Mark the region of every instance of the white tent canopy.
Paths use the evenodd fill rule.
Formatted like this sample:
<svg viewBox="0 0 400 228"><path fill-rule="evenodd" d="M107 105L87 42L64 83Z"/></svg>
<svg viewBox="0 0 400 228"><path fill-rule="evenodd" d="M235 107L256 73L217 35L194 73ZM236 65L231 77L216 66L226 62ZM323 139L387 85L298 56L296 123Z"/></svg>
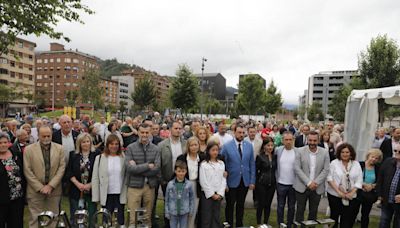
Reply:
<svg viewBox="0 0 400 228"><path fill-rule="evenodd" d="M384 99L386 104L396 105L400 105L400 86L395 86L391 87L379 88L363 90L353 90L347 100L345 119L345 125L344 140L354 146L357 153L357 160L365 160L365 153L371 148L373 139L378 123L379 114L378 111L378 99Z"/></svg>

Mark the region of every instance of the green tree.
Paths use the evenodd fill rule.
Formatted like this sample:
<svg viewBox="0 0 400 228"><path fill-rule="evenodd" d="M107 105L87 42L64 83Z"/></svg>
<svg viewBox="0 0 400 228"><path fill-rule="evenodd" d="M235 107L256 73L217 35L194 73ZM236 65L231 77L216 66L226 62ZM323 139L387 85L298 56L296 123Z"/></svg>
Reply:
<svg viewBox="0 0 400 228"><path fill-rule="evenodd" d="M254 115L262 111L266 104L267 97L266 90L264 89L262 80L256 75L248 75L240 80L237 101L237 106L239 110L244 110L240 112L243 114Z"/></svg>
<svg viewBox="0 0 400 228"><path fill-rule="evenodd" d="M69 90L66 92L66 96L67 104L68 106L73 107L76 105L77 100L79 96L79 92L76 90Z"/></svg>
<svg viewBox="0 0 400 228"><path fill-rule="evenodd" d="M67 41L71 40L61 32L54 30L60 20L71 22L75 21L81 23L83 23L79 14L79 10L85 13L91 14L95 13L85 5L81 3L81 0L65 0L61 1L47 0L33 1L15 0L13 1L0 1L0 53L7 53L9 45L13 45L15 43L17 35L25 35L34 34L37 36L46 35L53 39L60 39L62 38Z"/></svg>
<svg viewBox="0 0 400 228"><path fill-rule="evenodd" d="M322 109L322 105L318 102L313 102L313 104L312 105L308 107L307 111L307 115L308 119L309 120L313 122L322 121L324 120L324 115Z"/></svg>
<svg viewBox="0 0 400 228"><path fill-rule="evenodd" d="M172 104L175 108L179 108L185 113L196 106L198 101L199 88L198 85L198 80L193 74L191 69L186 65L184 64L179 66L176 72L177 77L172 80L172 86L170 92L170 99Z"/></svg>
<svg viewBox="0 0 400 228"><path fill-rule="evenodd" d="M80 90L79 95L80 93L81 101L84 103L88 103L93 104L95 109L99 109L104 107L104 102L102 98L104 91L100 86L100 78L99 71L92 68L87 68L85 71L84 75L84 79L82 85L80 86Z"/></svg>
<svg viewBox="0 0 400 228"><path fill-rule="evenodd" d="M154 85L151 79L151 76L147 73L145 73L145 76L142 81L141 79L135 87L135 91L131 94L131 98L137 106L141 109L145 109L155 101L156 97L156 90Z"/></svg>
<svg viewBox="0 0 400 228"><path fill-rule="evenodd" d="M282 96L280 92L278 92L277 88L274 84L274 82L272 79L271 82L266 92L266 98L264 107L264 111L267 113L274 114L281 108L283 103L282 98Z"/></svg>
<svg viewBox="0 0 400 228"><path fill-rule="evenodd" d="M391 121L395 118L400 116L400 108L397 106L393 106L389 107L385 112L385 116L389 119L389 126L391 126Z"/></svg>
<svg viewBox="0 0 400 228"><path fill-rule="evenodd" d="M379 88L397 85L400 83L400 51L396 41L387 37L387 35L380 35L372 39L366 51L361 52L358 61L361 81L367 89L372 88ZM379 117L381 124L383 124L384 118L384 112L388 107L381 98L378 102Z"/></svg>
<svg viewBox="0 0 400 228"><path fill-rule="evenodd" d="M8 112L9 102L12 101L13 97L13 95L12 88L4 84L0 84L0 99L1 111L2 111L1 115L2 117L6 117Z"/></svg>
<svg viewBox="0 0 400 228"><path fill-rule="evenodd" d="M127 110L126 105L129 104L125 101L121 100L119 103L119 110L122 114L123 113Z"/></svg>
<svg viewBox="0 0 400 228"><path fill-rule="evenodd" d="M212 97L207 99L206 100L204 105L204 109L205 113L214 114L218 114L225 113L224 107L221 103L221 102L216 99Z"/></svg>

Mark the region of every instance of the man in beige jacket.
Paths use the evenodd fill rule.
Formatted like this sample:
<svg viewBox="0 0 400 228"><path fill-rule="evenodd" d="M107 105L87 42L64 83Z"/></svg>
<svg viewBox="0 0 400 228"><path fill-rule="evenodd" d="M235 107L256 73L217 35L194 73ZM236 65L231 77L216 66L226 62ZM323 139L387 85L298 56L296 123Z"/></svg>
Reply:
<svg viewBox="0 0 400 228"><path fill-rule="evenodd" d="M27 147L26 147L24 155L24 172L27 183L27 201L30 214L29 227L34 228L38 227L38 215L43 211L51 211L57 215L59 212L59 205L62 193L61 182L66 166L64 158L64 153L61 145L52 142L52 132L49 126L42 126L38 131L39 137L39 141Z"/></svg>

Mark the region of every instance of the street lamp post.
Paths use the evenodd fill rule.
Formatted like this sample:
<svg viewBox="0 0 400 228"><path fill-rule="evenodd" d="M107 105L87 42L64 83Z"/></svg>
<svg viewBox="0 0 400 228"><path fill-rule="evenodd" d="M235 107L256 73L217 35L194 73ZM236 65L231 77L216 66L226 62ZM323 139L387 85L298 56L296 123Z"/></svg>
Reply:
<svg viewBox="0 0 400 228"><path fill-rule="evenodd" d="M207 59L203 57L202 60L202 67L201 69L202 73L201 80L200 85L201 83L201 95L202 97L200 106L201 118L201 122L203 119L203 114L204 98L204 87L203 83L204 71L205 61L206 63Z"/></svg>

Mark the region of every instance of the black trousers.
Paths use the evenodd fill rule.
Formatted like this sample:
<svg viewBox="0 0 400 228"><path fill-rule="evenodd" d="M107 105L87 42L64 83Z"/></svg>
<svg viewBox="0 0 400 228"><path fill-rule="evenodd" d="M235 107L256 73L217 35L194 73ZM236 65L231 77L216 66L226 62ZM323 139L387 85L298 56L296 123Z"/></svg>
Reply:
<svg viewBox="0 0 400 228"><path fill-rule="evenodd" d="M313 220L317 219L318 207L320 202L321 196L315 191L309 190L311 189L305 189L307 190L303 193L301 193L296 191L296 202L297 206L296 215L296 222L300 222L304 221L304 213L306 208L307 202L308 200L309 211L308 216L308 220Z"/></svg>
<svg viewBox="0 0 400 228"><path fill-rule="evenodd" d="M352 228L353 226L358 213L359 203L360 202L356 199L350 200L348 206L344 206L341 198L332 195L328 193L328 199L331 212L330 218L336 221L334 227L338 227L339 222L339 216L340 218L340 228Z"/></svg>
<svg viewBox="0 0 400 228"><path fill-rule="evenodd" d="M272 203L275 191L275 185L268 186L264 186L260 184L256 184L256 191L252 191L254 192L258 201L257 210L256 214L257 224L269 224L269 220L271 209L271 203ZM263 211L264 213L264 218L263 223L261 222Z"/></svg>
<svg viewBox="0 0 400 228"><path fill-rule="evenodd" d="M233 217L235 206L236 208L236 227L242 227L243 225L244 205L246 196L248 191L248 187L245 187L243 180L242 178L241 181L238 187L234 188L229 188L229 190L226 194L226 202L225 217L227 222L232 226L233 226Z"/></svg>
<svg viewBox="0 0 400 228"><path fill-rule="evenodd" d="M107 197L105 208L112 214L113 214L115 209L119 210L118 211L117 218L119 225L124 225L125 221L124 220L124 207L125 205L120 203L120 194L108 194Z"/></svg>
<svg viewBox="0 0 400 228"><path fill-rule="evenodd" d="M24 206L24 201L21 197L21 199L14 200L5 205L0 205L0 228L23 228Z"/></svg>
<svg viewBox="0 0 400 228"><path fill-rule="evenodd" d="M211 198L207 199L206 198L204 192L201 192L200 201L201 208L201 212L198 214L201 214L201 226L198 227L201 228L221 228L222 226L220 220L220 212L221 202L220 200L216 201Z"/></svg>

